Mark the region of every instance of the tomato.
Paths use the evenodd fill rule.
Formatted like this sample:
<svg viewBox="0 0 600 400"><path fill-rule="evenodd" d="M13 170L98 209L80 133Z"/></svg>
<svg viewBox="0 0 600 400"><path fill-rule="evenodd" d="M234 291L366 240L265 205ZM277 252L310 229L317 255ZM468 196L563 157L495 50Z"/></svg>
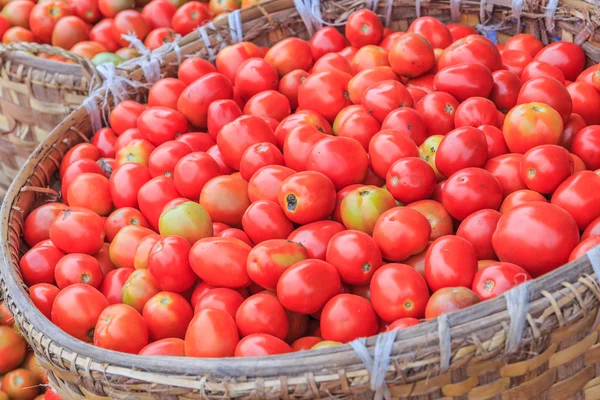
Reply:
<svg viewBox="0 0 600 400"><path fill-rule="evenodd" d="M472 97L482 97L487 98L490 94L494 85L494 80L491 72L486 66L479 64L461 64L450 66L440 70L435 76L433 84L436 90L447 93L453 96L458 100L462 102Z"/></svg>
<svg viewBox="0 0 600 400"><path fill-rule="evenodd" d="M600 126L590 126L582 129L577 132L572 140L571 150L574 154L580 157L587 167L591 170L595 170L600 168L600 156L596 150L600 142Z"/></svg>
<svg viewBox="0 0 600 400"><path fill-rule="evenodd" d="M151 249L147 260L148 269L154 279L163 290L178 293L182 293L191 288L197 279L188 260L188 255L192 246L187 240L179 236L166 236L159 240Z"/></svg>
<svg viewBox="0 0 600 400"><path fill-rule="evenodd" d="M236 288L246 287L251 281L246 270L246 264L249 253L251 249L247 244L237 239L228 237L220 238L208 238L202 239L195 244L192 248L189 255L190 265L193 270L201 279L210 284L221 287Z"/></svg>
<svg viewBox="0 0 600 400"><path fill-rule="evenodd" d="M34 42L36 41L35 37L33 33L27 29L17 26L9 28L3 35L2 38L2 43L9 44L15 42Z"/></svg>
<svg viewBox="0 0 600 400"><path fill-rule="evenodd" d="M218 176L208 181L204 186L201 192L199 204L204 207L211 217L212 221L221 222L234 226L241 224L243 214L250 205L247 193L248 191L248 183L238 176Z"/></svg>
<svg viewBox="0 0 600 400"><path fill-rule="evenodd" d="M79 283L86 284L98 288L103 280L103 274L99 262L92 256L85 254L70 254L63 257L56 265L54 272L57 285L61 290L68 286Z"/></svg>
<svg viewBox="0 0 600 400"><path fill-rule="evenodd" d="M439 48L444 49L451 45L453 41L452 35L448 27L435 18L428 16L418 18L412 22L408 29L409 33L417 34L423 37L430 43L433 48Z"/></svg>
<svg viewBox="0 0 600 400"><path fill-rule="evenodd" d="M516 74L505 70L499 70L492 73L493 83L489 98L500 111L507 111L514 107L517 103L519 92L521 88L521 81Z"/></svg>
<svg viewBox="0 0 600 400"><path fill-rule="evenodd" d="M43 43L51 43L52 35L57 22L64 17L73 15L73 11L67 2L57 1L50 1L38 4L33 7L29 15L29 26L35 37Z"/></svg>
<svg viewBox="0 0 600 400"><path fill-rule="evenodd" d="M375 83L388 80L394 80L398 78L389 66L378 66L377 67L366 69L356 74L348 83L348 90L351 102L355 104L360 104L363 94L369 86Z"/></svg>
<svg viewBox="0 0 600 400"><path fill-rule="evenodd" d="M502 213L489 209L484 209L476 212L464 219L457 230L456 235L468 241L474 249L478 260L492 260L497 258L492 245L492 237Z"/></svg>
<svg viewBox="0 0 600 400"><path fill-rule="evenodd" d="M138 193L141 187L148 182L151 178L148 168L140 164L134 163L126 163L117 169L111 176L109 180L110 194L116 208L129 207L138 208Z"/></svg>
<svg viewBox="0 0 600 400"><path fill-rule="evenodd" d="M287 240L299 243L306 248L309 258L316 259L325 260L326 256L326 250L329 242L334 235L344 230L344 226L337 222L325 220L307 224L295 230L288 236Z"/></svg>
<svg viewBox="0 0 600 400"><path fill-rule="evenodd" d="M106 274L99 288L100 292L106 297L110 304L117 304L122 302L122 291L123 287L132 273L135 271L131 268L119 268Z"/></svg>
<svg viewBox="0 0 600 400"><path fill-rule="evenodd" d="M383 25L377 14L367 9L363 9L352 13L348 19L345 28L345 35L352 46L359 48L368 45L376 45L381 42L383 35Z"/></svg>
<svg viewBox="0 0 600 400"><path fill-rule="evenodd" d="M401 261L415 254L419 253L425 248L431 232L431 228L428 221L420 212L409 208L395 207L386 211L378 218L373 230L373 237L381 250L383 256L386 260L395 261ZM400 248L397 243L404 243Z"/></svg>
<svg viewBox="0 0 600 400"><path fill-rule="evenodd" d="M381 126L378 121L366 112L360 111L352 114L345 118L344 121L338 131L337 135L341 137L354 139L359 142L365 151L368 151L369 144L373 136L381 130Z"/></svg>
<svg viewBox="0 0 600 400"><path fill-rule="evenodd" d="M419 147L426 139L429 136L426 123L424 119L419 112L411 108L400 108L390 112L381 125L381 130L393 129L395 131L403 133L412 139Z"/></svg>
<svg viewBox="0 0 600 400"><path fill-rule="evenodd" d="M161 107L150 107L141 113L138 119L137 126L143 137L155 146L161 145L176 138L179 135L187 132L188 128L186 117L183 113L169 108Z"/></svg>
<svg viewBox="0 0 600 400"><path fill-rule="evenodd" d="M266 62L274 66L281 77L292 71L297 69L307 71L311 67L313 62L310 45L304 40L296 38L287 38L277 43L267 51L264 58Z"/></svg>
<svg viewBox="0 0 600 400"><path fill-rule="evenodd" d="M183 238L192 244L201 239L213 235L212 222L208 212L200 204L190 201L185 201L170 208L168 203L159 220L159 231L162 236L172 235L176 235Z"/></svg>
<svg viewBox="0 0 600 400"><path fill-rule="evenodd" d="M563 122L561 116L556 110L545 104L536 102L517 105L507 114L503 129L504 135L507 145L511 152L520 153L522 154L536 146L546 144L557 144L563 129Z"/></svg>
<svg viewBox="0 0 600 400"><path fill-rule="evenodd" d="M57 263L63 258L65 254L52 244L48 242L48 245L38 246L30 250L21 258L19 266L24 282L29 286L41 283L49 283L53 284L55 280L54 274Z"/></svg>
<svg viewBox="0 0 600 400"><path fill-rule="evenodd" d="M497 179L489 172L483 169L470 167L459 171L452 175L447 181L443 189L442 196L442 202L448 213L456 219L461 221L476 211L484 209L491 209L496 210L500 207L502 200L502 187Z"/></svg>
<svg viewBox="0 0 600 400"><path fill-rule="evenodd" d="M97 161L100 157L99 151L96 147L89 143L82 143L75 146L68 151L63 158L59 170L59 178L62 180L67 169L74 163L79 160L84 159L89 159L95 161Z"/></svg>
<svg viewBox="0 0 600 400"><path fill-rule="evenodd" d="M574 81L583 70L585 65L585 54L582 48L576 44L564 41L552 43L542 49L536 54L535 59L537 61L545 62L558 68L563 72L567 80Z"/></svg>
<svg viewBox="0 0 600 400"><path fill-rule="evenodd" d="M275 135L277 140L277 144L280 149L283 149L285 141L289 135L294 129L304 125L308 125L315 128L320 133L331 134L332 130L331 125L321 116L314 111L306 110L299 110L295 113L285 118L279 125L275 131Z"/></svg>
<svg viewBox="0 0 600 400"><path fill-rule="evenodd" d="M250 205L242 217L242 225L244 230L247 234L251 241L258 244L267 240L276 239L285 239L294 229L292 222L286 216L277 203L266 200L259 200Z"/></svg>
<svg viewBox="0 0 600 400"><path fill-rule="evenodd" d="M298 100L299 108L318 112L329 121L332 122L340 111L346 106L351 104L349 99L347 90L349 81L351 77L345 73L328 71L314 74L308 77L299 89Z"/></svg>
<svg viewBox="0 0 600 400"><path fill-rule="evenodd" d="M414 209L418 211L426 217L431 227L431 231L429 240L432 241L442 236L453 234L453 222L452 218L448 213L440 202L432 200L421 200L407 205L406 207ZM410 264L407 260L405 263Z"/></svg>
<svg viewBox="0 0 600 400"><path fill-rule="evenodd" d="M400 330L416 325L420 323L420 320L413 318L408 317L406 318L401 318L395 321L387 327L386 331L399 330Z"/></svg>
<svg viewBox="0 0 600 400"><path fill-rule="evenodd" d="M540 202L531 202L514 207L504 214L500 220L492 241L495 251L500 261L513 263L522 267L535 278L548 272L566 263L571 252L579 242L579 234L576 221L565 211L556 205Z"/></svg>
<svg viewBox="0 0 600 400"><path fill-rule="evenodd" d="M391 193L384 189L373 186L360 186L348 192L341 202L339 211L342 221L347 229L351 229L361 231L371 235L379 217L386 211L396 206L396 203Z"/></svg>
<svg viewBox="0 0 600 400"><path fill-rule="evenodd" d="M524 190L518 190L509 194L504 200L499 210L500 214L504 214L511 209L521 204L530 202L537 201L547 202L546 198L541 194L537 192L530 190L522 189Z"/></svg>
<svg viewBox="0 0 600 400"><path fill-rule="evenodd" d="M79 17L70 15L71 16L66 16L57 21L52 33L51 40L52 45L66 49L71 49L76 44L82 41L88 40L91 27Z"/></svg>
<svg viewBox="0 0 600 400"><path fill-rule="evenodd" d="M51 318L51 311L54 300L60 290L54 285L46 283L41 283L30 286L29 293L31 300L41 313L49 319ZM0 325L7 325L12 326L14 319L4 304L0 304ZM7 317L10 316L10 319Z"/></svg>
<svg viewBox="0 0 600 400"><path fill-rule="evenodd" d="M505 154L491 159L485 164L484 168L494 176L502 186L503 198L515 191L527 188L520 175L520 167L523 156L520 154Z"/></svg>
<svg viewBox="0 0 600 400"><path fill-rule="evenodd" d="M194 31L197 27L201 26L210 21L212 17L207 4L196 1L191 1L184 4L174 13L171 24L173 29L180 35L184 36Z"/></svg>
<svg viewBox="0 0 600 400"><path fill-rule="evenodd" d="M335 267L328 263L321 260L311 259L298 262L284 271L277 284L277 296L282 305L287 309L294 312L305 314L310 314L318 311L334 296L340 293L342 287L339 275Z"/></svg>
<svg viewBox="0 0 600 400"><path fill-rule="evenodd" d="M415 201L422 200L430 197L436 185L436 179L435 172L427 162L417 157L408 157L400 159L394 163L388 171L386 177L386 188L394 197L397 200L404 203L411 203Z"/></svg>
<svg viewBox="0 0 600 400"><path fill-rule="evenodd" d="M261 168L253 174L248 183L248 195L251 202L259 200L267 200L277 202L277 196L280 184L288 177L294 173L294 171L287 167L276 165L269 165Z"/></svg>
<svg viewBox="0 0 600 400"><path fill-rule="evenodd" d="M422 36L416 33L408 33L401 36L391 47L389 57L391 66L394 72L399 75L412 78L422 75L431 69L435 63L435 58L433 48L428 39Z"/></svg>
<svg viewBox="0 0 600 400"><path fill-rule="evenodd" d="M177 110L177 103L180 96L187 86L187 84L181 80L173 78L163 78L154 84L150 90L148 96L148 104L151 108L156 107L168 108L173 110ZM183 62L186 63L189 59ZM168 3L168 1L164 0L164 1Z"/></svg>
<svg viewBox="0 0 600 400"><path fill-rule="evenodd" d="M341 278L342 282L354 285L365 285L369 283L373 274L380 268L382 261L382 256L375 240L365 233L358 231L349 230L338 233L332 237L327 247L326 261L336 268Z"/></svg>
<svg viewBox="0 0 600 400"><path fill-rule="evenodd" d="M106 308L99 317L95 330L94 337L94 345L107 349L132 354L136 354L148 344L148 327L143 317L133 308L124 304L115 304Z"/></svg>
<svg viewBox="0 0 600 400"><path fill-rule="evenodd" d="M418 156L418 150L414 141L400 131L389 130L383 130L374 136L369 144L369 154L371 163L371 167L375 173L381 177L385 177L392 164L396 161L401 158Z"/></svg>
<svg viewBox="0 0 600 400"><path fill-rule="evenodd" d="M66 253L77 253L94 254L100 250L104 241L105 232L103 220L96 214L91 211L80 208L66 208L60 212L50 225L49 234L50 238L57 248Z"/></svg>
<svg viewBox="0 0 600 400"><path fill-rule="evenodd" d="M323 309L321 316L321 323L322 335L325 340L330 340L344 342L348 342L361 337L368 337L377 333L377 317L373 308L370 302L362 297L350 294L339 294L327 302Z"/></svg>
<svg viewBox="0 0 600 400"><path fill-rule="evenodd" d="M267 334L259 333L250 335L240 340L235 350L235 357L260 357L279 354L289 353L293 351L290 346L282 340L274 336Z"/></svg>
<svg viewBox="0 0 600 400"><path fill-rule="evenodd" d="M301 338L300 338L293 342L291 346L294 352L301 351L309 350L318 343L322 341L322 337L310 336L306 336Z"/></svg>
<svg viewBox="0 0 600 400"><path fill-rule="evenodd" d="M153 340L158 340L170 338L176 338L183 339L188 326L194 315L192 308L185 298L178 294L169 292L161 292L152 297L145 305L143 311L143 317L147 325L150 339Z"/></svg>
<svg viewBox="0 0 600 400"><path fill-rule="evenodd" d="M151 227L157 230L160 216L163 208L168 202L180 196L175 187L174 180L165 176L158 176L143 184L138 191L137 197L140 211L143 213Z"/></svg>
<svg viewBox="0 0 600 400"><path fill-rule="evenodd" d="M586 239L581 241L579 245L575 247L569 257L569 262L573 261L583 256L591 250L600 244L600 236L591 236Z"/></svg>
<svg viewBox="0 0 600 400"><path fill-rule="evenodd" d="M155 50L163 45L168 43L172 43L175 39L176 33L170 28L164 27L151 30L144 41L144 45L150 50ZM170 107L168 108L176 109L176 107Z"/></svg>
<svg viewBox="0 0 600 400"><path fill-rule="evenodd" d="M185 336L185 353L187 357L228 357L233 356L237 345L239 341L239 336L238 329L234 320L231 316L224 311L212 309L205 309L196 314L190 323Z"/></svg>
<svg viewBox="0 0 600 400"><path fill-rule="evenodd" d="M5 392L8 398L16 400L29 400L35 398L39 393L38 381L31 371L21 368L9 372L4 376L1 382L2 388L2 392Z"/></svg>
<svg viewBox="0 0 600 400"><path fill-rule="evenodd" d="M26 29L30 29L29 18L31 11L35 4L34 2L26 0L15 0L4 4L0 18L2 21L2 29L0 29L0 33L3 35L11 26L16 27L21 27Z"/></svg>
<svg viewBox="0 0 600 400"><path fill-rule="evenodd" d="M568 151L562 147L554 145L543 145L532 148L524 155L521 162L520 171L521 178L528 188L544 194L550 194L567 178L573 173L573 161Z"/></svg>
<svg viewBox="0 0 600 400"><path fill-rule="evenodd" d="M232 83L234 82L236 73L240 66L246 61L251 58L264 56L263 52L255 45L249 42L240 42L226 47L217 54L216 61L216 66L218 71L226 76Z"/></svg>
<svg viewBox="0 0 600 400"><path fill-rule="evenodd" d="M145 5L141 11L142 15L148 23L151 29L163 28L171 28L171 23L174 15L177 10L176 6L167 0L160 0L156 1L152 1Z"/></svg>
<svg viewBox="0 0 600 400"><path fill-rule="evenodd" d="M517 104L521 104L535 102L541 102L546 104L551 107L559 113L565 122L570 115L572 110L572 104L571 99L567 90L562 84L553 78L543 77L538 77L530 80L524 83L519 93Z"/></svg>
<svg viewBox="0 0 600 400"><path fill-rule="evenodd" d="M47 203L33 210L26 218L23 227L23 236L25 241L29 246L33 246L45 240L49 239L49 227L53 220L59 215L61 211L67 208L63 203Z"/></svg>
<svg viewBox="0 0 600 400"><path fill-rule="evenodd" d="M232 289L224 288L216 288L208 291L199 298L194 304L194 311L196 314L205 309L218 309L226 312L234 318L235 318L236 313L240 306L244 301L244 299L240 293Z"/></svg>
<svg viewBox="0 0 600 400"><path fill-rule="evenodd" d="M452 131L445 136L441 141L435 154L435 165L439 172L445 176L449 176L463 169L470 167L483 167L487 159L487 143L485 135L481 130L468 126L463 126Z"/></svg>
<svg viewBox="0 0 600 400"><path fill-rule="evenodd" d="M520 77L525 67L532 61L532 57L528 54L522 51L518 50L513 50L509 49L501 52L502 63L504 68Z"/></svg>
<svg viewBox="0 0 600 400"><path fill-rule="evenodd" d="M394 32L392 31L391 33L387 34L385 33L388 28L384 28L384 37L380 43L379 42L379 46L380 46L389 52L396 41L402 37L407 32L398 31Z"/></svg>
<svg viewBox="0 0 600 400"><path fill-rule="evenodd" d="M363 94L361 102L366 111L381 123L383 122L390 112L398 108L413 106L413 100L408 91L400 82L389 80L375 83L368 88Z"/></svg>
<svg viewBox="0 0 600 400"><path fill-rule="evenodd" d="M4 374L18 367L25 359L27 352L27 344L23 338L12 327L0 325L0 350L3 356L0 360L0 372Z"/></svg>
<svg viewBox="0 0 600 400"><path fill-rule="evenodd" d="M543 77L548 78L552 78L564 85L565 81L565 77L563 72L558 68L554 66L544 62L538 61L532 61L524 68L521 77L521 81L525 83L531 79Z"/></svg>
<svg viewBox="0 0 600 400"><path fill-rule="evenodd" d="M150 33L151 29L149 25L140 12L133 10L124 10L115 15L113 23L113 37L116 41L119 44L123 47L128 47L129 42L121 36L122 34L133 35L140 40L142 40Z"/></svg>
<svg viewBox="0 0 600 400"><path fill-rule="evenodd" d="M502 68L502 58L496 46L488 39L479 35L469 35L453 43L445 49L438 61L438 67L440 71L450 66L456 66L462 64L479 64L486 67L492 72Z"/></svg>
<svg viewBox="0 0 600 400"><path fill-rule="evenodd" d="M138 128L129 128L119 135L115 144L115 150L116 154L124 147L130 144L133 140L144 139Z"/></svg>
<svg viewBox="0 0 600 400"><path fill-rule="evenodd" d="M108 215L112 211L113 206L110 194L109 183L108 179L104 176L97 173L89 173L85 172L80 174L71 181L68 187L67 197L71 206L84 208L93 211L102 216ZM65 172L65 176L69 175Z"/></svg>
<svg viewBox="0 0 600 400"><path fill-rule="evenodd" d="M593 85L583 82L575 82L567 85L567 90L572 100L573 106L573 112L580 115L583 118L587 125L596 125L600 124L600 116L596 114L593 110L600 106L600 94Z"/></svg>
<svg viewBox="0 0 600 400"><path fill-rule="evenodd" d="M63 289L56 297L52 307L51 316L52 322L67 333L82 341L90 342L93 340L94 328L99 316L105 308L109 306L108 300L96 289L90 285L80 284L74 284Z"/></svg>
<svg viewBox="0 0 600 400"><path fill-rule="evenodd" d="M129 268L134 268L134 259L137 245L142 238L156 234L151 230L144 227L132 225L127 225L118 231L110 245L109 252L111 262L118 268L126 267Z"/></svg>
<svg viewBox="0 0 600 400"><path fill-rule="evenodd" d="M425 95L416 105L415 108L421 115L426 124L430 136L435 135L444 135L454 129L454 120L455 112L460 103L450 94L442 92L437 92Z"/></svg>
<svg viewBox="0 0 600 400"><path fill-rule="evenodd" d="M277 90L279 79L278 71L273 66L263 59L258 58L251 58L243 62L238 68L234 79L237 92L245 102L255 95L264 91L271 90Z"/></svg>
<svg viewBox="0 0 600 400"><path fill-rule="evenodd" d="M425 258L425 276L428 285L434 292L443 288L461 286L470 287L477 270L477 255L475 249L469 241L459 236L445 236L435 240L428 249Z"/></svg>
<svg viewBox="0 0 600 400"><path fill-rule="evenodd" d="M183 157L178 161L174 169L174 179L175 187L181 195L195 201L199 198L202 189L208 181L220 175L220 170L218 165L214 159L207 154L202 152L194 152Z"/></svg>
<svg viewBox="0 0 600 400"><path fill-rule="evenodd" d="M571 150L572 145L576 135L583 129L587 126L587 125L583 119L579 114L573 113L569 117L565 122L563 132L559 140L559 145L566 148L567 150Z"/></svg>
<svg viewBox="0 0 600 400"><path fill-rule="evenodd" d="M204 129L207 125L210 104L214 101L225 99L231 99L233 96L233 87L230 81L224 75L215 72L206 74L192 82L181 94L177 104L177 108L187 119L191 125ZM182 133L188 129L179 131Z"/></svg>
<svg viewBox="0 0 600 400"><path fill-rule="evenodd" d="M221 175L226 175L233 174L235 171L227 165L223 159L223 157L216 144L206 150L206 154L212 157L218 165L220 170Z"/></svg>
<svg viewBox="0 0 600 400"><path fill-rule="evenodd" d="M226 163L232 168L239 170L242 157L245 151L253 145L265 142L275 144L275 136L265 121L258 117L254 116L242 116L222 127L217 137L217 145Z"/></svg>
<svg viewBox="0 0 600 400"><path fill-rule="evenodd" d="M287 97L275 90L267 90L256 94L249 99L244 108L244 114L248 115L252 115L263 118L272 118L276 121L276 127L281 120L290 115L291 111L291 107Z"/></svg>
<svg viewBox="0 0 600 400"><path fill-rule="evenodd" d="M77 43L70 48L70 51L81 56L86 58L93 59L97 55L101 53L107 53L108 49L102 44L98 42L94 41L82 41Z"/></svg>
<svg viewBox="0 0 600 400"><path fill-rule="evenodd" d="M534 36L530 34L523 33L515 35L509 38L505 45L505 50L516 50L521 51L527 54L531 57L535 57L536 54L544 47L543 43Z"/></svg>
<svg viewBox="0 0 600 400"><path fill-rule="evenodd" d="M581 231L585 230L590 223L600 216L600 192L598 192L600 185L600 175L590 171L582 171L573 174L561 183L552 196L551 203L556 205L567 211L575 220L578 226Z"/></svg>
<svg viewBox="0 0 600 400"><path fill-rule="evenodd" d="M284 340L287 335L289 328L289 321L285 310L276 297L271 294L260 293L249 297L240 305L236 313L235 319L241 335L243 337L253 334L260 333L269 334Z"/></svg>
<svg viewBox="0 0 600 400"><path fill-rule="evenodd" d="M110 123L111 127L117 135L120 135L128 129L137 128L137 121L139 116L147 109L147 105L143 105L134 101L126 100L120 103L110 112Z"/></svg>
<svg viewBox="0 0 600 400"><path fill-rule="evenodd" d="M129 305L136 309L140 313L142 313L144 306L148 300L161 291L157 283L147 269L142 269L133 271L122 288L122 303Z"/></svg>
<svg viewBox="0 0 600 400"><path fill-rule="evenodd" d="M425 317L427 320L436 318L440 315L457 311L478 303L482 301L481 300L478 295L468 288L464 287L447 287L434 292L427 304L425 312Z"/></svg>
<svg viewBox="0 0 600 400"><path fill-rule="evenodd" d="M304 70L298 69L290 72L283 76L280 80L279 84L278 91L288 99L291 109L294 110L298 107L298 98L299 88L306 79L310 74Z"/></svg>
<svg viewBox="0 0 600 400"><path fill-rule="evenodd" d="M316 32L309 41L312 57L316 61L326 54L339 52L347 46L347 41L343 35L333 27L323 27Z"/></svg>
<svg viewBox="0 0 600 400"><path fill-rule="evenodd" d="M284 159L280 150L273 143L263 142L265 143L260 143L250 146L244 153L240 162L240 171L241 175L246 181L250 181L252 177L260 168L272 165L283 165Z"/></svg>
<svg viewBox="0 0 600 400"><path fill-rule="evenodd" d="M162 356L185 357L185 343L182 339L172 338L164 339L149 344L142 349L138 354L142 356Z"/></svg>
<svg viewBox="0 0 600 400"><path fill-rule="evenodd" d="M286 216L295 223L301 224L305 224L323 219L330 215L333 211L335 207L336 192L334 185L328 177L319 172L313 171L305 171L290 176L283 181L279 189L278 197L278 201Z"/></svg>
<svg viewBox="0 0 600 400"><path fill-rule="evenodd" d="M149 159L155 148L149 141L142 139L133 139L118 149L115 157L117 166L119 167L126 163L137 163L146 166L149 164ZM119 144L119 139L116 143Z"/></svg>

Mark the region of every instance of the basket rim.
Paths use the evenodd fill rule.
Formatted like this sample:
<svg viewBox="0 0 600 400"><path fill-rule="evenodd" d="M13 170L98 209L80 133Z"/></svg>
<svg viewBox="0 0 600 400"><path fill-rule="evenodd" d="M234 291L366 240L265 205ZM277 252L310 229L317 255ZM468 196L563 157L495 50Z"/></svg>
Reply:
<svg viewBox="0 0 600 400"><path fill-rule="evenodd" d="M211 382L202 382L189 379L201 375L209 375L221 378L269 376L276 380L283 374L300 375L310 371L325 381L332 380L332 372L349 367L358 374L368 374L360 359L349 345L328 349L257 358L200 358L178 357L148 357L133 355L102 349L75 339L57 327L38 310L31 301L16 269L12 268L11 249L19 245L11 243L10 230L17 228L9 226L12 214L22 211L12 206L28 183L37 165L49 155L55 144L60 143L76 121L88 118L85 107L81 106L68 117L41 143L14 180L3 202L0 212L0 278L9 307L14 314L18 325L29 332L36 343L63 360L68 356L78 374L94 372L105 374L112 374L195 389L211 386ZM555 301L559 302L565 299L574 300L576 296L561 283L567 281L576 288L584 290L589 287L581 282L586 275L595 282L593 269L587 257L583 257L532 281L530 291L529 313L539 314L554 305L541 291L551 292ZM510 323L506 302L506 294L448 315L451 337L460 338L473 331L474 321L486 321L486 330L493 326L495 334L504 330L503 322ZM415 343L422 339L421 344L433 347L439 344L437 318L396 333L393 355L400 355L418 350ZM281 4L293 6L293 0L271 0L259 6L271 14L284 9ZM370 352L373 356L376 339L375 335L365 341ZM181 43L193 43L195 33L186 37ZM247 13L263 12L253 5ZM562 326L561 321L556 321L553 326ZM181 380L172 375L182 375Z"/></svg>

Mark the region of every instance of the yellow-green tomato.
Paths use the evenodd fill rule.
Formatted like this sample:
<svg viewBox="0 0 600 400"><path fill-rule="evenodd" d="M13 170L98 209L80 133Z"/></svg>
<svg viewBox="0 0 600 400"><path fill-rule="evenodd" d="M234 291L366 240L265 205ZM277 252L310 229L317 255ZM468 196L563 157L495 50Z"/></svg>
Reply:
<svg viewBox="0 0 600 400"><path fill-rule="evenodd" d="M326 340L318 343L311 348L311 350L316 350L325 348L338 347L343 345L343 343L335 341L333 341Z"/></svg>
<svg viewBox="0 0 600 400"><path fill-rule="evenodd" d="M203 206L193 201L187 201L167 209L161 215L159 219L159 233L163 236L168 236L175 235L185 238L192 245L199 240L213 235L212 221L210 216Z"/></svg>
<svg viewBox="0 0 600 400"><path fill-rule="evenodd" d="M436 176L436 180L439 182L447 178L438 171L438 170L435 164L435 155L441 141L444 137L443 135L434 135L429 137L418 147L419 153L419 157L424 160L432 167L434 171Z"/></svg>
<svg viewBox="0 0 600 400"><path fill-rule="evenodd" d="M340 212L344 226L348 229L361 231L371 235L376 222L380 215L386 211L397 206L396 201L393 197L390 192L385 189L374 186L363 186L350 191L344 198L341 203Z"/></svg>

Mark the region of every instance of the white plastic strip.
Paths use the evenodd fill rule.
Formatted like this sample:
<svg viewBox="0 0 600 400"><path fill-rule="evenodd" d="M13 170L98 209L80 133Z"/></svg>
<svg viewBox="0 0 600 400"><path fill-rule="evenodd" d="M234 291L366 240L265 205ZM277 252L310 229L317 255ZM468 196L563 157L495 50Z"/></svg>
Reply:
<svg viewBox="0 0 600 400"><path fill-rule="evenodd" d="M516 20L520 22L521 13L523 8L524 0L512 0L511 7L513 16Z"/></svg>
<svg viewBox="0 0 600 400"><path fill-rule="evenodd" d="M388 0L386 1L385 12L385 26L388 28L391 22L393 10L394 0Z"/></svg>
<svg viewBox="0 0 600 400"><path fill-rule="evenodd" d="M460 18L460 12L461 0L450 0L450 4L451 18L452 22L458 22Z"/></svg>
<svg viewBox="0 0 600 400"><path fill-rule="evenodd" d="M203 41L208 52L209 58L210 62L211 61L215 60L216 56L211 43L210 38L206 30L205 26L202 26L198 28L197 29L200 37Z"/></svg>
<svg viewBox="0 0 600 400"><path fill-rule="evenodd" d="M507 309L510 319L510 325L507 339L506 340L506 353L512 353L516 351L521 340L525 327L527 314L529 305L530 287L532 281L526 281L505 293L505 296L507 304Z"/></svg>
<svg viewBox="0 0 600 400"><path fill-rule="evenodd" d="M593 269L596 275L596 279L600 282L600 246L596 246L589 251L587 252L587 256L589 259Z"/></svg>
<svg viewBox="0 0 600 400"><path fill-rule="evenodd" d="M83 104L90 118L91 125L93 132L96 132L103 127L101 114L98 106L96 97L89 96L84 100Z"/></svg>
<svg viewBox="0 0 600 400"><path fill-rule="evenodd" d="M142 69L148 83L156 83L160 78L160 58L155 56L134 34L124 34L120 36L129 42L141 56L141 57L135 59L135 61Z"/></svg>
<svg viewBox="0 0 600 400"><path fill-rule="evenodd" d="M555 27L554 18L558 4L559 0L549 0L546 6L545 15L545 24L546 30L552 34L554 34L555 30Z"/></svg>
<svg viewBox="0 0 600 400"><path fill-rule="evenodd" d="M241 13L239 9L235 10L228 15L228 21L231 39L232 43L237 43L243 41L243 31L241 17Z"/></svg>
<svg viewBox="0 0 600 400"><path fill-rule="evenodd" d="M373 11L373 12L377 13L379 0L366 0L366 8Z"/></svg>
<svg viewBox="0 0 600 400"><path fill-rule="evenodd" d="M379 335L375 346L374 359L372 359L366 345L366 338L361 338L349 343L363 363L369 372L370 376L370 389L376 392L373 400L391 399L391 393L385 381L385 377L389 368L393 346L397 334L397 330L393 330Z"/></svg>
<svg viewBox="0 0 600 400"><path fill-rule="evenodd" d="M451 355L451 337L449 323L447 314L443 314L438 317L438 332L440 352L440 371L443 373L447 371L450 365Z"/></svg>
<svg viewBox="0 0 600 400"><path fill-rule="evenodd" d="M480 0L480 15L479 17L480 21L482 24L486 22L487 20L486 8L487 4L487 0Z"/></svg>
<svg viewBox="0 0 600 400"><path fill-rule="evenodd" d="M301 18L305 25L310 36L312 37L317 30L315 22L314 14L312 8L313 4L312 4L311 0L294 0L294 4Z"/></svg>
<svg viewBox="0 0 600 400"><path fill-rule="evenodd" d="M421 0L416 0L415 3L416 15L418 19L421 15Z"/></svg>

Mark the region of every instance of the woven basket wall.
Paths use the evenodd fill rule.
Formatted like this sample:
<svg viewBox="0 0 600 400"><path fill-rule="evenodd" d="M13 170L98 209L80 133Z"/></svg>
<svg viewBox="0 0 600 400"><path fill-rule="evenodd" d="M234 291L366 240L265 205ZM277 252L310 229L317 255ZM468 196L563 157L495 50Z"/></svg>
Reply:
<svg viewBox="0 0 600 400"><path fill-rule="evenodd" d="M49 373L50 382L65 399L236 399L375 398L370 373L350 346L257 359L205 359L135 356L103 350L73 339L52 324L32 305L19 273L19 256L22 252L21 237L24 218L38 203L54 199L53 190L49 188L60 161L69 148L92 137L91 123L84 108L79 108L59 125L44 141L18 175L8 192L0 216L0 284L17 324ZM508 305L506 295L459 312L398 332L391 351L391 361L385 380L392 398L425 399L600 399L600 345L597 318L600 305L600 287L590 259L585 257L524 286L530 300L524 312L518 313ZM560 2L555 14L557 31L550 34L546 32L544 4L525 1L520 20L515 21L509 0L488 0L482 11L479 2L464 0L457 18L473 25L483 22L507 27L496 35L502 41L520 29L534 33L547 42L555 36L571 41L588 24L599 23L597 6L581 1ZM292 0L272 0L242 11L244 39L263 45L270 45L287 36L309 37ZM181 54L208 57L220 48L217 36L229 40L227 21L217 23L209 32L214 47L210 53L196 32L180 41ZM403 31L416 16L415 2L396 0L392 2L379 1L378 13L385 16L391 4L391 26ZM320 5L324 20L335 23L344 21L352 11L365 6L362 0L321 0ZM431 1L421 3L420 15L432 15L446 22L452 18L448 1ZM177 54L168 54L164 58L163 73L173 76L176 70ZM591 60L599 60L593 37L583 45ZM525 321L525 328L515 343L507 343L508 338L514 338L518 320ZM365 341L372 358L377 345L377 337ZM142 81L144 77L142 70L132 70L129 78ZM597 259L596 266L600 272L600 252L589 253Z"/></svg>
<svg viewBox="0 0 600 400"><path fill-rule="evenodd" d="M100 81L94 67L89 60L60 48L34 43L14 43L9 45L0 45L0 199L2 199L12 180L29 155L62 120L80 105L87 96L91 86ZM43 53L64 57L74 63L65 63L34 56L39 53Z"/></svg>

